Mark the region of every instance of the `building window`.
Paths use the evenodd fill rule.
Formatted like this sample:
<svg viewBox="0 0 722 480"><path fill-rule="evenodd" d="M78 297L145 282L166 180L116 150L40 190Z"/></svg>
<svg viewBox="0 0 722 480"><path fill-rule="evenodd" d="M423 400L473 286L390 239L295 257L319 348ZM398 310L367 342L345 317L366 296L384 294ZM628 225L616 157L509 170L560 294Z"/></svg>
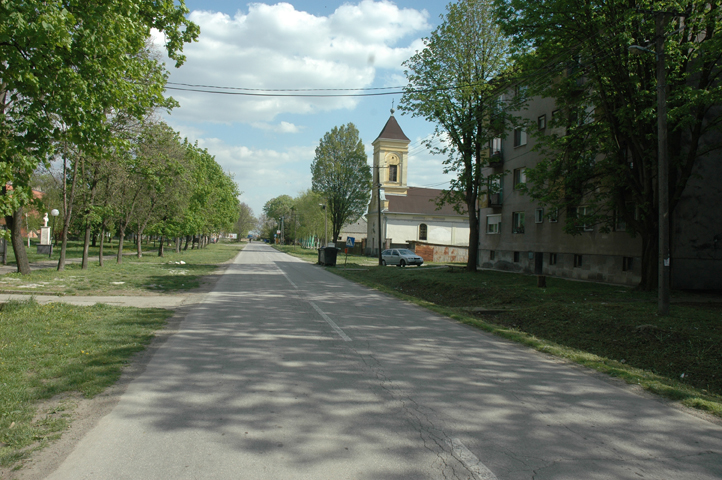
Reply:
<svg viewBox="0 0 722 480"><path fill-rule="evenodd" d="M502 138L493 138L491 142L491 153L493 154L501 152L502 148Z"/></svg>
<svg viewBox="0 0 722 480"><path fill-rule="evenodd" d="M526 183L526 177L525 168L523 167L521 168L515 169L513 173L513 183L514 189L520 188L518 187Z"/></svg>
<svg viewBox="0 0 722 480"><path fill-rule="evenodd" d="M546 127L546 116L545 114L538 117L538 129L540 130L544 130Z"/></svg>
<svg viewBox="0 0 722 480"><path fill-rule="evenodd" d="M568 215L573 218L578 219L576 223L577 228L581 230L589 232L594 230L593 225L588 223L583 223L586 216L592 215L592 211L590 207L584 206L579 207L569 207L568 211Z"/></svg>
<svg viewBox="0 0 722 480"><path fill-rule="evenodd" d="M497 234L501 233L501 214L494 215L487 215L487 227L486 234Z"/></svg>
<svg viewBox="0 0 722 480"><path fill-rule="evenodd" d="M549 265L556 265L557 263L557 254L555 253L550 253L549 256Z"/></svg>
<svg viewBox="0 0 722 480"><path fill-rule="evenodd" d="M622 268L623 271L632 271L633 267L633 257L623 257Z"/></svg>
<svg viewBox="0 0 722 480"><path fill-rule="evenodd" d="M582 255L579 255L575 254L574 257L574 266L575 268L580 267L582 267Z"/></svg>
<svg viewBox="0 0 722 480"><path fill-rule="evenodd" d="M614 217L615 222L614 223L614 230L617 231L626 231L626 222L623 217L619 211L620 210L615 210Z"/></svg>
<svg viewBox="0 0 722 480"><path fill-rule="evenodd" d="M419 239L424 241L427 240L427 234L428 228L426 224L420 224L419 227Z"/></svg>
<svg viewBox="0 0 722 480"><path fill-rule="evenodd" d="M495 260L495 251L491 250L489 253L489 260L491 261Z"/></svg>
<svg viewBox="0 0 722 480"><path fill-rule="evenodd" d="M582 216L587 216L592 214L593 213L590 207L583 206L585 207L579 207L579 214ZM587 223L583 223L582 227L584 231L592 231L594 230L593 225Z"/></svg>
<svg viewBox="0 0 722 480"><path fill-rule="evenodd" d="M524 129L520 127L514 129L514 147L516 147L523 146L527 144L527 135Z"/></svg>
<svg viewBox="0 0 722 480"><path fill-rule="evenodd" d="M390 165L389 168L389 181L392 182L397 182L398 176L398 165Z"/></svg>
<svg viewBox="0 0 722 480"><path fill-rule="evenodd" d="M525 212L513 212L512 217L512 233L519 234L523 234L524 232L525 216Z"/></svg>
<svg viewBox="0 0 722 480"><path fill-rule="evenodd" d="M516 251L513 254L513 259L514 263L519 263L520 261L520 252Z"/></svg>
<svg viewBox="0 0 722 480"><path fill-rule="evenodd" d="M542 208L537 208L535 211L535 223L540 224L538 223L543 223L544 217L544 209Z"/></svg>
<svg viewBox="0 0 722 480"><path fill-rule="evenodd" d="M549 221L552 222L558 222L559 213L559 209L557 208L552 208L549 214Z"/></svg>

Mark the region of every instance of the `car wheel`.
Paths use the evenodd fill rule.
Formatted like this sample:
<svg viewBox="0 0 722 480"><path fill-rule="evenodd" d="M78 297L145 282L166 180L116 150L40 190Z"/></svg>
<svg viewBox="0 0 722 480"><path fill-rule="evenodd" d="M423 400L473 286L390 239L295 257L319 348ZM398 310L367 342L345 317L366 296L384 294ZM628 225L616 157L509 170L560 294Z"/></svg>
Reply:
<svg viewBox="0 0 722 480"><path fill-rule="evenodd" d="M383 265L381 266L385 266L387 265L386 261L382 259L381 264Z"/></svg>
<svg viewBox="0 0 722 480"><path fill-rule="evenodd" d="M401 258L399 266L401 267L405 267L406 265L406 261L402 259Z"/></svg>

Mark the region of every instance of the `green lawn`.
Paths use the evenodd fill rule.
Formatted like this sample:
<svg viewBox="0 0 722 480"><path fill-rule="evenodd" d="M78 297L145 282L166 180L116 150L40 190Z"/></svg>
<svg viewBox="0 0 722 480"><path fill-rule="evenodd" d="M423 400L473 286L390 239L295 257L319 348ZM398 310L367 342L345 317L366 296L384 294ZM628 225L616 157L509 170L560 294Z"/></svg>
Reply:
<svg viewBox="0 0 722 480"><path fill-rule="evenodd" d="M0 466L13 465L25 458L35 449L41 448L66 428L72 408L72 398L55 402L50 410L38 411L38 402L65 394L80 394L91 398L117 381L123 367L133 354L143 349L151 340L155 331L163 327L172 312L159 309L142 309L113 307L100 304L92 307L85 307L56 303L41 305L31 300L24 302L10 302L0 307Z"/></svg>
<svg viewBox="0 0 722 480"><path fill-rule="evenodd" d="M233 258L243 247L245 243L219 243L210 245L202 249L189 250L176 253L171 249L166 249L164 257L158 257L156 251L147 252L139 259L134 256L124 256L122 264L117 264L115 259L105 260L103 268L99 266L97 257L91 259L88 269L82 271L79 263L67 263L64 271L58 271L54 268L35 270L28 275L11 273L0 276L0 293L14 292L44 294L81 295L143 295L155 293L178 293L198 287L202 277L214 271L217 265Z"/></svg>
<svg viewBox="0 0 722 480"><path fill-rule="evenodd" d="M722 305L720 296L674 292L670 317L657 316L656 293L640 292L621 286L547 278L547 288L536 288L536 277L495 271L461 272L442 267L416 268L370 267L353 269L331 268L327 269L349 279L412 301L463 322L618 377L690 406L710 411L722 418Z"/></svg>

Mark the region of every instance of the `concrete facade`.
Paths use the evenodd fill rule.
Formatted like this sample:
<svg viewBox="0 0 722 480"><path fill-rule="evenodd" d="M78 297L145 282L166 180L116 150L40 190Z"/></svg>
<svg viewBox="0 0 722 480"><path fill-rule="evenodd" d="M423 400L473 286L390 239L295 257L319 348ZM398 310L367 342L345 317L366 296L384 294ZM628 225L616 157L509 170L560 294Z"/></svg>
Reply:
<svg viewBox="0 0 722 480"><path fill-rule="evenodd" d="M622 228L604 233L596 226L586 227L573 236L563 231L565 212L558 212L556 221L549 217L550 212L515 188L514 183L523 179L523 169L533 167L542 159L541 154L534 151L535 139L528 131L525 138L512 132L489 151L496 163L485 169L485 174L508 172L502 179L500 193L483 197L480 202L481 226L479 249L479 266L486 268L630 285L637 285L641 278L641 261L642 243L639 237L634 238ZM672 253L672 286L676 288L722 290L722 222L716 219L716 207L722 203L722 161L717 157L699 159L672 219L671 239ZM523 115L540 129L550 131L548 125L556 108L553 99L535 97ZM523 228L518 228L520 215L524 217Z"/></svg>

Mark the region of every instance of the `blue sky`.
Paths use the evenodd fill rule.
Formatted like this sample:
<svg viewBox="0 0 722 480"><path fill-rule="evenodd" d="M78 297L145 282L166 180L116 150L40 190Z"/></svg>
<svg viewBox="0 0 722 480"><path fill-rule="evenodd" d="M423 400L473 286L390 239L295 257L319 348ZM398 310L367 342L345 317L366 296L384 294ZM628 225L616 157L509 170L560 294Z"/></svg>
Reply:
<svg viewBox="0 0 722 480"><path fill-rule="evenodd" d="M224 0L192 0L185 3L191 11L190 18L202 28L199 41L184 48L188 61L179 69L168 66L171 72L169 88L189 88L178 84L201 85L254 89L349 89L402 86L405 82L401 63L422 46L421 42L437 25L447 3L430 1L294 1L282 3L249 3ZM306 97L257 97L170 90L167 92L181 103L165 120L180 133L208 150L225 169L233 174L242 193L240 200L250 205L256 215L260 215L263 205L270 199L283 194L294 196L311 187L310 165L320 138L335 126L353 122L359 130L371 162L371 145L389 117L392 100L398 103L400 96L314 98ZM433 132L433 124L397 112L396 117L411 142L408 185L442 188L448 178L442 174L441 159L431 156L420 145L420 140Z"/></svg>

